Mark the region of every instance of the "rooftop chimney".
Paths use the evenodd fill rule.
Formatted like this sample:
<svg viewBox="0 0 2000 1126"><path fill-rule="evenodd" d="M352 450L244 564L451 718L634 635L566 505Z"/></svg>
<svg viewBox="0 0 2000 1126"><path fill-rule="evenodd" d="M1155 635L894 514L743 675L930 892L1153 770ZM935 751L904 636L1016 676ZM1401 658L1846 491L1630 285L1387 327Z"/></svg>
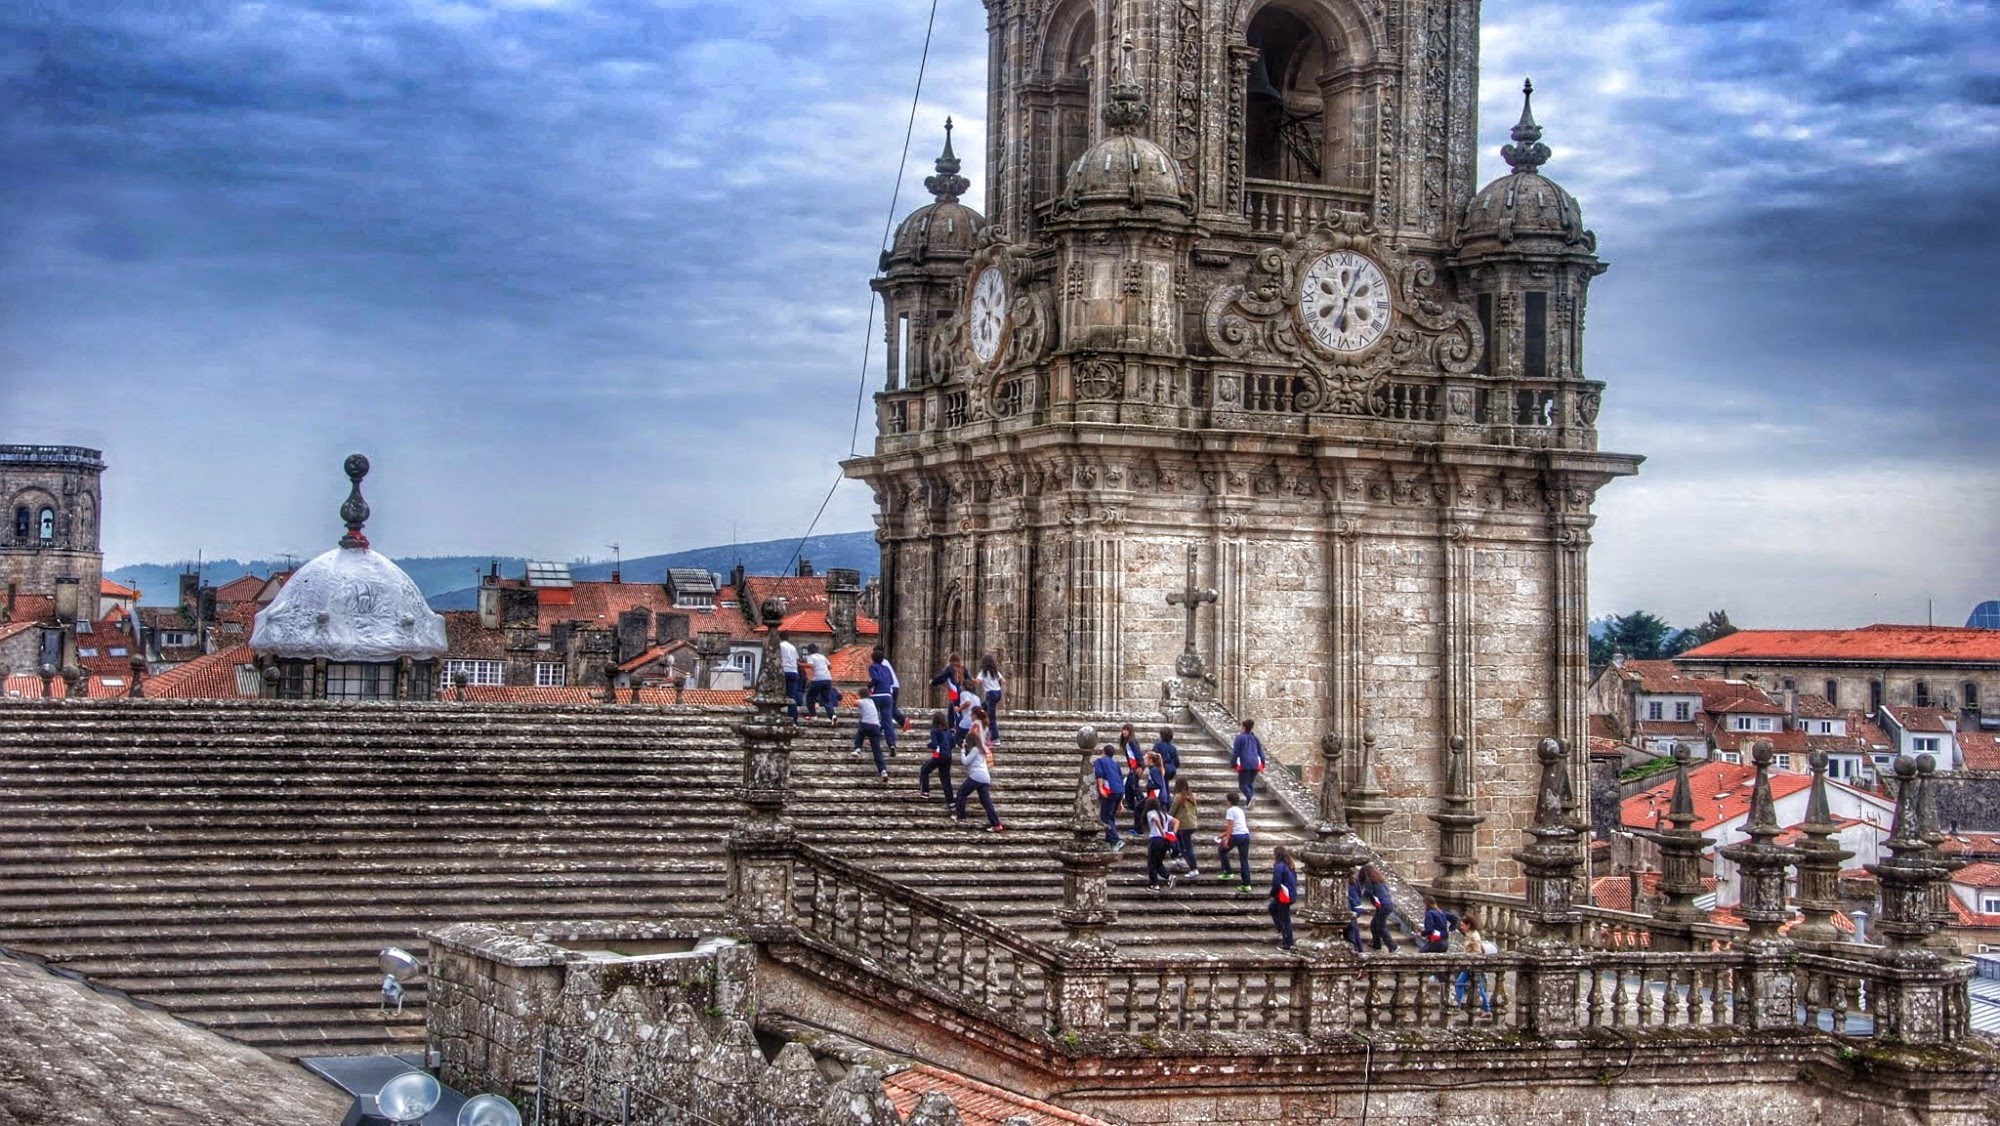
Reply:
<svg viewBox="0 0 2000 1126"><path fill-rule="evenodd" d="M833 648L837 650L855 643L857 636L857 602L860 592L860 574L856 569L832 568L826 574L826 585L828 604L827 615L832 634Z"/></svg>
<svg viewBox="0 0 2000 1126"><path fill-rule="evenodd" d="M811 560L803 557L799 560L797 572L798 577L814 577L815 573Z"/></svg>

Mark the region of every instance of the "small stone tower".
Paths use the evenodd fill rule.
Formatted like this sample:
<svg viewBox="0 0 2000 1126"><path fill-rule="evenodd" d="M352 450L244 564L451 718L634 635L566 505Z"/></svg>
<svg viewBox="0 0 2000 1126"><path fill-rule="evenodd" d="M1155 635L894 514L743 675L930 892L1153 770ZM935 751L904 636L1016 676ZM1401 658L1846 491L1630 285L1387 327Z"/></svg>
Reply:
<svg viewBox="0 0 2000 1126"><path fill-rule="evenodd" d="M106 467L99 450L70 446L39 445L0 445L0 503L4 503L4 525L0 525L0 592L55 597L59 580L74 579L78 614L95 616L104 563L100 543L101 475Z"/></svg>

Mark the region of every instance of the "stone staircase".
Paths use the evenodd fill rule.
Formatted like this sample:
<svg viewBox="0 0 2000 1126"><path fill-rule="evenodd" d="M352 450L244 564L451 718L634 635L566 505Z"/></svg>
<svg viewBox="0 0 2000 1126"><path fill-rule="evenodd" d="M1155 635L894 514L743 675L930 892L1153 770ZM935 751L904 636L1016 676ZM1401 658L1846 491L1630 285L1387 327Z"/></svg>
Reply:
<svg viewBox="0 0 2000 1126"><path fill-rule="evenodd" d="M474 705L350 706L264 702L68 701L0 705L0 943L270 1051L293 1056L404 1048L421 1041L422 981L414 982L403 1014L381 1013L374 955L386 945L422 950L425 931L451 921L638 920L692 933L724 912L724 846L738 812L740 710ZM851 723L804 726L795 744L793 820L803 840L1037 937L1054 937L1061 876L1048 850L1067 839L1079 759L1073 736L1083 717L1005 716L994 791L1008 832L988 835L977 812L962 825L913 791L923 742L910 738L883 786L868 759L851 756ZM1208 876L1166 893L1145 890L1143 846L1125 851L1113 877L1118 943L1218 951L1271 941L1262 890L1246 896ZM1202 838L1213 839L1232 780L1223 750L1191 734L1182 739L1185 773L1204 800ZM1256 871L1267 878L1269 845L1302 840L1303 827L1262 796L1253 814Z"/></svg>

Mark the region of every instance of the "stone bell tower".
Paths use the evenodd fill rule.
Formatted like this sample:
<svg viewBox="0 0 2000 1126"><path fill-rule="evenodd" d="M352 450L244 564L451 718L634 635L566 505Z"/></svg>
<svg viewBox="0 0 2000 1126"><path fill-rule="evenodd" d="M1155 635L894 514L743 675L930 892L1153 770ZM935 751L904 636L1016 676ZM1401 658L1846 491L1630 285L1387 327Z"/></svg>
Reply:
<svg viewBox="0 0 2000 1126"><path fill-rule="evenodd" d="M1598 451L1595 424L1603 385L1585 375L1581 342L1587 286L1603 269L1575 199L1539 171L1552 155L1527 108L1505 153L1513 172L1476 192L1477 0L989 0L988 215L967 247L916 259L906 247L938 224L937 203L906 221L875 285L890 307L891 344L874 452L847 465L877 496L886 639L910 679L952 654L997 653L1018 706L1150 713L1190 641L1222 707L1256 721L1277 756L1317 776L1323 747L1338 746L1357 823L1414 876L1431 864L1447 889L1503 880L1532 802L1538 741L1554 734L1582 771L1588 550L1595 492L1640 459ZM897 345L922 328L921 378Z"/></svg>

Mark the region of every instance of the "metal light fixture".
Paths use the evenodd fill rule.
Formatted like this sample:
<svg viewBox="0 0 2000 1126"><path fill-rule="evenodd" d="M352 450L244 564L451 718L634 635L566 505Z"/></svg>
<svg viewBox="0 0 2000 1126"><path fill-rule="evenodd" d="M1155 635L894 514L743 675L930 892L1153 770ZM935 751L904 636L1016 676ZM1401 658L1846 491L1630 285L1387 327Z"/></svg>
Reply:
<svg viewBox="0 0 2000 1126"><path fill-rule="evenodd" d="M383 950L378 956L378 963L383 972L381 1008L386 1010L392 1003L398 1013L402 1012L406 992L403 984L420 973L421 964L413 955L399 948L391 947Z"/></svg>
<svg viewBox="0 0 2000 1126"><path fill-rule="evenodd" d="M484 1094L471 1099L462 1105L456 1119L456 1126L521 1126L522 1120L521 1114L507 1099L495 1094Z"/></svg>
<svg viewBox="0 0 2000 1126"><path fill-rule="evenodd" d="M431 1112L442 1098L442 1088L435 1078L421 1071L408 1071L384 1083L375 1096L379 1113L394 1123L403 1124L418 1122Z"/></svg>

